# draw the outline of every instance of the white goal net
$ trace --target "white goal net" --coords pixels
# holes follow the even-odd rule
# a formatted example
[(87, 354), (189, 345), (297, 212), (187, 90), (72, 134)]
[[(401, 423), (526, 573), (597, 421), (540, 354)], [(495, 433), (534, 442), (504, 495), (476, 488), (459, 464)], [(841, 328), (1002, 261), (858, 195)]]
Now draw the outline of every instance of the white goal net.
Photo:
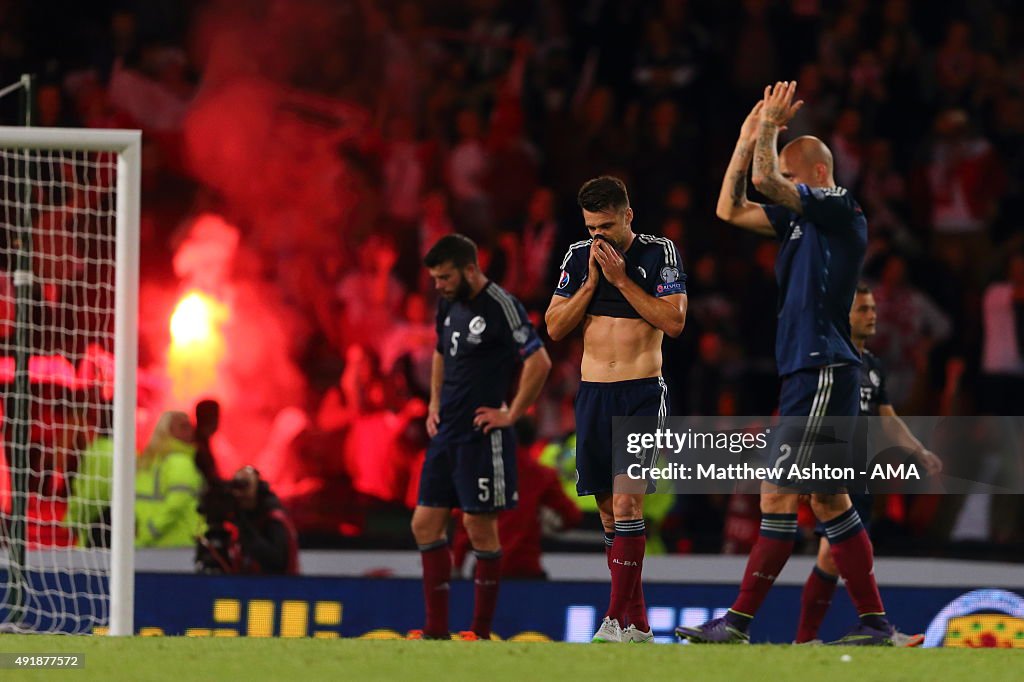
[(138, 257), (139, 132), (0, 127), (0, 383), (3, 389), (0, 459), (0, 629), (7, 631), (131, 634), (134, 479), (134, 427)]

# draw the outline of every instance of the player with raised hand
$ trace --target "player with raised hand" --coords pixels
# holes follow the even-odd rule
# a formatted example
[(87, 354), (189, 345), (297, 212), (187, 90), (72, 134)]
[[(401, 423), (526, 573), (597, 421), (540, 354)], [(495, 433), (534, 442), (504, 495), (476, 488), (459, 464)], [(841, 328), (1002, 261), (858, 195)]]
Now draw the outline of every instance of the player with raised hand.
[[(593, 642), (652, 642), (642, 590), (642, 569), (646, 543), (643, 505), (646, 483), (629, 479), (622, 453), (613, 453), (612, 418), (618, 416), (656, 417), (660, 428), (669, 410), (669, 397), (662, 373), (662, 341), (665, 334), (677, 338), (684, 328), (687, 303), (684, 273), (677, 248), (668, 239), (632, 232), (633, 211), (623, 181), (606, 175), (586, 182), (578, 192), (578, 203), (591, 238), (571, 245), (562, 262), (560, 277), (545, 316), (549, 336), (557, 342), (582, 323), (584, 344), (580, 386), (575, 405), (577, 437), (577, 494), (596, 496), (605, 533), (606, 551), (611, 578), (611, 595), (608, 609)], [(658, 453), (654, 450), (645, 452), (640, 466), (651, 466)]]
[[(850, 417), (840, 423), (851, 432), (836, 432), (836, 440), (850, 442), (859, 401), (860, 355), (851, 341), (849, 315), (866, 249), (867, 225), (861, 209), (844, 188), (835, 186), (832, 153), (819, 139), (808, 136), (797, 138), (777, 152), (778, 135), (803, 104), (794, 100), (796, 82), (779, 82), (765, 89), (764, 98), (745, 120), (719, 196), (717, 214), (722, 220), (780, 241), (776, 267), (779, 296), (776, 356), (781, 385), (779, 411), (782, 418), (795, 417), (807, 422), (800, 441), (780, 443), (775, 466), (795, 454), (794, 463), (804, 467), (815, 448), (806, 446), (816, 434), (814, 425), (827, 417)], [(680, 626), (676, 635), (697, 643), (749, 643), (749, 626), (793, 550), (797, 534), (798, 493), (782, 481), (762, 483), (760, 503), (762, 514), (760, 535), (750, 554), (736, 601), (724, 616), (695, 627)], [(830, 491), (811, 494), (811, 508), (824, 526), (836, 566), (846, 582), (860, 618), (859, 624), (838, 643), (892, 645), (893, 627), (888, 623), (873, 573), (873, 548), (847, 493)], [(764, 206), (746, 199), (747, 168), (753, 158), (753, 184), (772, 203)]]
[[(866, 342), (875, 335), (877, 327), (877, 310), (874, 297), (867, 285), (859, 285), (850, 314), (851, 339), (861, 356), (859, 411), (861, 416), (886, 417), (878, 422), (888, 439), (910, 452), (928, 475), (939, 474), (942, 469), (942, 461), (918, 440), (896, 413), (887, 395), (884, 369), (880, 360), (866, 348)], [(823, 526), (819, 524), (820, 539), (816, 564), (806, 582), (802, 594), (800, 615), (795, 643), (817, 642), (818, 631), (830, 605), (837, 584), (839, 572), (832, 557)], [(867, 529), (870, 522), (871, 496), (867, 494), (852, 494), (851, 500)], [(909, 647), (920, 646), (924, 640), (923, 634), (908, 635), (897, 631), (893, 635), (894, 646)]]
[[(496, 514), (517, 504), (515, 440), (512, 426), (537, 399), (552, 364), (521, 303), (484, 275), (478, 264), (476, 244), (461, 234), (442, 237), (423, 258), (441, 296), (436, 321), (438, 341), (433, 358), (430, 401), (426, 426), (431, 439), (421, 473), (418, 502), (410, 525), (422, 557), (426, 620), (424, 629), (409, 634), (413, 638), (448, 639), (449, 580), (453, 568), (446, 531), (453, 507), (464, 511), (464, 525), (476, 558), (473, 622), (462, 638), (489, 639), (498, 592), (502, 555)], [(505, 406), (517, 362), (523, 365), (518, 388), (510, 405)]]

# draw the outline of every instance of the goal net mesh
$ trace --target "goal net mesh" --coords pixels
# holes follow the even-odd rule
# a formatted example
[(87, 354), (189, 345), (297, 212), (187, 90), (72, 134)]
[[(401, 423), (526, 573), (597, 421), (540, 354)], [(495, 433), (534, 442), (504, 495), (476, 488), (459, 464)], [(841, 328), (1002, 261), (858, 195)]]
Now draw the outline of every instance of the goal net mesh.
[(3, 223), (0, 244), (0, 381), (3, 385), (2, 448), (0, 452), (0, 628), (9, 631), (87, 633), (106, 625), (109, 617), (110, 513), (113, 461), (111, 403), (113, 396), (114, 304), (117, 153), (58, 149), (26, 150), (0, 147), (0, 213)]

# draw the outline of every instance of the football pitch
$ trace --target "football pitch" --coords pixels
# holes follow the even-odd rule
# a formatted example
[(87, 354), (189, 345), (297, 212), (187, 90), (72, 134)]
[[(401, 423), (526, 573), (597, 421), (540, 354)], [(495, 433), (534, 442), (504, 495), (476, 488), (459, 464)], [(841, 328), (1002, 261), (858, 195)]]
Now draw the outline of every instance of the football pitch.
[(84, 654), (84, 668), (71, 670), (2, 670), (0, 678), (6, 680), (176, 680), (256, 681), (261, 680), (439, 680), (444, 682), (494, 680), (644, 680), (746, 681), (825, 680), (829, 682), (891, 680), (1020, 680), (1024, 664), (1021, 651), (985, 649), (887, 649), (850, 647), (740, 646), (605, 645), (553, 643), (395, 641), (170, 637), (128, 638), (0, 635), (0, 653)]

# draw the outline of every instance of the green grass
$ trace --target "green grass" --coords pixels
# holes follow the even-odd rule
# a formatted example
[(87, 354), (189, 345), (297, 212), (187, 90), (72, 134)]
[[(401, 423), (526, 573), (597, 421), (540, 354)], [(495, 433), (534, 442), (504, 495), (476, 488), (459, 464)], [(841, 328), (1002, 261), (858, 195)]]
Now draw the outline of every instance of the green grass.
[[(359, 640), (179, 638), (175, 637), (127, 638), (0, 635), (0, 652), (84, 653), (85, 669), (54, 671), (0, 670), (1, 680), (86, 680), (119, 681), (172, 680), (176, 682), (286, 680), (309, 682), (316, 680), (430, 680), (486, 682), (490, 680), (584, 680), (594, 682), (712, 681), (747, 682), (798, 680), (802, 682), (872, 682), (876, 680), (1022, 680), (1024, 652), (1009, 650), (925, 649), (882, 649), (847, 647), (611, 645), (548, 643), (375, 641)], [(852, 657), (848, 663), (839, 660), (844, 653)]]

